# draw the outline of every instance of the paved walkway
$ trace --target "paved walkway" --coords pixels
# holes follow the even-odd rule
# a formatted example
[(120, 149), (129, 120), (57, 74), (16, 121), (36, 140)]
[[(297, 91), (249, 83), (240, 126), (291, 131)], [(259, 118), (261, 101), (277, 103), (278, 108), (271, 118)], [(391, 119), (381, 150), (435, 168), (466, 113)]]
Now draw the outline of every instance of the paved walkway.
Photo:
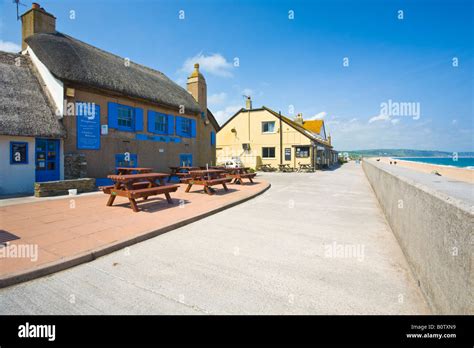
[(199, 221), (68, 270), (46, 277), (0, 290), (0, 314), (11, 314), (231, 314), (424, 314), (429, 312), (398, 244), (389, 228), (360, 166), (355, 164), (348, 164), (337, 170), (313, 173), (266, 174), (263, 178), (272, 182), (272, 188), (259, 197)]
[(150, 197), (147, 201), (137, 200), (140, 211), (136, 213), (131, 209), (128, 199), (124, 197), (116, 197), (113, 207), (106, 206), (108, 196), (100, 192), (57, 199), (48, 199), (32, 203), (20, 204), (16, 201), (7, 200), (7, 205), (0, 206), (0, 229), (20, 238), (9, 242), (8, 246), (0, 249), (0, 288), (26, 280), (32, 279), (95, 259), (97, 257), (136, 243), (192, 222), (228, 207), (237, 204), (262, 192), (269, 187), (268, 183), (257, 178), (252, 185), (247, 181), (244, 185), (228, 184), (228, 191), (224, 191), (222, 187), (217, 187), (214, 195), (205, 194), (201, 186), (194, 185), (190, 192), (185, 192), (186, 184), (180, 184), (180, 188), (171, 194), (173, 204), (168, 204), (164, 195)]

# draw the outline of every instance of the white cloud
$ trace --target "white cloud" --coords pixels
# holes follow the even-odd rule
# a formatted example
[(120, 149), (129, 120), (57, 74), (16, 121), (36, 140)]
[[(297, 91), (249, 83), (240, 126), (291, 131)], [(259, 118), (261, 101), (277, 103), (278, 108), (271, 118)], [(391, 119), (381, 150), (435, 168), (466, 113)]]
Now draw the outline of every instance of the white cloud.
[(242, 106), (240, 105), (230, 105), (225, 108), (214, 113), (213, 113), (218, 122), (222, 125), (229, 117), (233, 116), (236, 112), (242, 108)]
[(6, 41), (0, 40), (0, 51), (10, 52), (15, 53), (17, 53), (21, 51), (21, 46), (13, 42)]
[(224, 92), (220, 92), (222, 93), (211, 94), (213, 95), (208, 96), (208, 100), (207, 100), (209, 105), (218, 105), (224, 103), (224, 102), (227, 98), (227, 94)]
[(353, 118), (348, 122), (352, 123), (357, 121), (359, 119), (357, 118)]
[(217, 53), (210, 55), (205, 55), (201, 52), (193, 57), (186, 59), (180, 71), (180, 72), (184, 73), (189, 74), (194, 70), (194, 64), (199, 63), (201, 72), (217, 76), (224, 77), (233, 77), (232, 73), (233, 65), (225, 59), (222, 55)]
[(319, 113), (318, 113), (309, 118), (309, 120), (323, 119), (327, 116), (327, 112), (321, 112)]
[(252, 89), (248, 88), (244, 88), (241, 93), (246, 96), (252, 96), (254, 95), (254, 91)]
[(390, 120), (390, 116), (385, 114), (380, 114), (380, 115), (370, 118), (368, 123), (371, 123), (379, 121), (386, 121)]
[(392, 118), (391, 123), (395, 125), (395, 124), (399, 123), (400, 119), (393, 119)]
[(457, 120), (455, 119), (452, 120), (452, 125), (453, 125), (457, 124)]

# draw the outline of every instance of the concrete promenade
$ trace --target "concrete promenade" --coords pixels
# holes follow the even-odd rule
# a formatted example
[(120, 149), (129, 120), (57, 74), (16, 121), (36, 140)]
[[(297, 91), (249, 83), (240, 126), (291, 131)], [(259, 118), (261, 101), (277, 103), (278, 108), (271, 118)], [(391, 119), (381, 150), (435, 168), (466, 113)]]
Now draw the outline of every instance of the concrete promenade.
[(428, 314), (429, 310), (413, 278), (403, 254), (389, 227), (360, 165), (350, 163), (336, 170), (313, 173), (300, 173), (265, 174), (261, 176), (273, 185), (268, 191), (254, 199), (196, 222), (73, 268), (48, 276), (0, 290), (0, 314)]

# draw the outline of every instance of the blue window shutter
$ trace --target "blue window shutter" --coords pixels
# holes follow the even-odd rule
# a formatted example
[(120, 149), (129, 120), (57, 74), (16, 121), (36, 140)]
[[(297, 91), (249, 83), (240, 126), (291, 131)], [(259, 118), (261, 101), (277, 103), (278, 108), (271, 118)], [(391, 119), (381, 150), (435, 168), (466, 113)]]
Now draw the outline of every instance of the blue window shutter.
[(135, 108), (135, 131), (143, 131), (143, 109), (141, 108)]
[(215, 132), (213, 131), (212, 130), (210, 134), (211, 146), (215, 145)]
[(108, 102), (108, 127), (113, 129), (117, 129), (118, 127), (118, 114), (117, 103), (112, 102)]
[(155, 117), (156, 113), (154, 111), (150, 110), (148, 110), (147, 124), (147, 128), (148, 132), (153, 133), (155, 133)]
[(181, 136), (183, 136), (181, 126), (182, 117), (178, 116), (176, 116), (176, 135)]
[(168, 126), (168, 130), (167, 134), (170, 135), (174, 135), (174, 116), (172, 115), (167, 115)]
[(196, 120), (192, 119), (191, 122), (191, 138), (196, 138)]

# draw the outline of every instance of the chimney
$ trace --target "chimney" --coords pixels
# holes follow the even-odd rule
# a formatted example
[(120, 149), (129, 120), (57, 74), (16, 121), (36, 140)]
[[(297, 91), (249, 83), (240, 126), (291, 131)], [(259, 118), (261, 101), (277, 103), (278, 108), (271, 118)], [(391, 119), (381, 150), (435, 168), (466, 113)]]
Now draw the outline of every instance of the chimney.
[(247, 110), (251, 110), (252, 108), (252, 101), (250, 96), (247, 96), (246, 99), (246, 108)]
[(31, 9), (26, 12), (21, 16), (22, 24), (22, 50), (25, 50), (27, 47), (25, 40), (28, 37), (37, 33), (52, 33), (56, 32), (56, 18), (51, 14), (47, 12), (37, 3), (33, 3)]
[(191, 94), (201, 107), (202, 110), (207, 117), (207, 85), (205, 80), (203, 76), (199, 71), (199, 65), (197, 62), (194, 66), (194, 70), (188, 78), (187, 81), (187, 91)]
[(295, 118), (295, 122), (301, 125), (303, 125), (303, 117), (302, 113), (298, 113), (296, 117)]
[(330, 133), (327, 137), (328, 144), (331, 145), (331, 136)]

